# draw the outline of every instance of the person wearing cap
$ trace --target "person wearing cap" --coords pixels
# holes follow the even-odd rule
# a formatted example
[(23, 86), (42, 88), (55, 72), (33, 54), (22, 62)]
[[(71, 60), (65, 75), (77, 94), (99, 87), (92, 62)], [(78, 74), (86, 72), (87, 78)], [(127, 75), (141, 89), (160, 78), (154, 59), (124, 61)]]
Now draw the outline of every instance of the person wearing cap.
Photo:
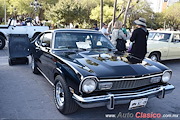
[(130, 53), (134, 56), (140, 59), (141, 60), (143, 60), (147, 52), (147, 38), (149, 33), (146, 28), (147, 27), (146, 24), (146, 19), (144, 18), (139, 18), (139, 19), (134, 21), (135, 25), (136, 25), (136, 29), (134, 30), (130, 39), (131, 42), (133, 43), (131, 48)]
[(110, 35), (107, 28), (108, 28), (107, 24), (103, 23), (103, 26), (101, 30), (100, 30), (109, 40), (109, 35)]

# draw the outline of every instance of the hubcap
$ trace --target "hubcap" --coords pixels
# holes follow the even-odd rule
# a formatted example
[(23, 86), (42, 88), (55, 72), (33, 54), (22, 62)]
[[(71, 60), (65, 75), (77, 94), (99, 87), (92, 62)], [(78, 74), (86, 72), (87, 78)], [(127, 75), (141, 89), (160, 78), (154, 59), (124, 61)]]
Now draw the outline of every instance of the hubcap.
[(151, 58), (151, 60), (156, 61), (157, 61), (157, 57), (154, 55), (152, 55)]
[(56, 94), (55, 92), (56, 96), (56, 100), (58, 105), (62, 107), (64, 104), (64, 91), (61, 83), (59, 81), (56, 85), (56, 92), (55, 90)]

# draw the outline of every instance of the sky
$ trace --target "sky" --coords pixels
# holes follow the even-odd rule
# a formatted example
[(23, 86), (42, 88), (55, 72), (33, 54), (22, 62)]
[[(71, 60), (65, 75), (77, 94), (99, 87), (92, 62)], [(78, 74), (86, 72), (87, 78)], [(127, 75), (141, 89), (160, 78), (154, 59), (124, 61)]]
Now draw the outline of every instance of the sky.
[[(154, 12), (161, 12), (162, 7), (161, 9), (162, 2), (165, 0), (147, 0), (150, 4), (151, 2), (151, 8), (152, 8)], [(180, 0), (166, 0), (168, 1), (168, 5), (172, 5), (175, 1), (176, 2), (180, 1)]]

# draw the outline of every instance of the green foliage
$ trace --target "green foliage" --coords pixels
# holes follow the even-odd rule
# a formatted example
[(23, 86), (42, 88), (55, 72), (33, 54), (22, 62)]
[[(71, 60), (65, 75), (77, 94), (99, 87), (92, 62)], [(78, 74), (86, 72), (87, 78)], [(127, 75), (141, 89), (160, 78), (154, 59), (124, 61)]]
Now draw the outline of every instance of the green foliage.
[(174, 29), (178, 29), (179, 26), (180, 28), (180, 2), (179, 2), (175, 3), (175, 4), (171, 6), (167, 9), (164, 11), (164, 16), (165, 20), (167, 23), (167, 25), (168, 23), (170, 28), (170, 26), (174, 28)]
[[(3, 4), (0, 5), (0, 18), (2, 19), (4, 16), (4, 3), (3, 0), (0, 0), (0, 3), (3, 3)], [(0, 22), (1, 22), (1, 21), (0, 20)]]
[(8, 11), (10, 15), (20, 15), (20, 16), (29, 14), (29, 15), (33, 13), (34, 12), (33, 8), (30, 7), (30, 4), (32, 0), (9, 0), (8, 8), (7, 13)]
[[(47, 19), (51, 21), (56, 25), (60, 25), (63, 26), (70, 23), (77, 24), (82, 28), (90, 28), (91, 23), (99, 23), (100, 21), (100, 0), (38, 0), (38, 2), (42, 4), (42, 8), (35, 12), (33, 7), (30, 7), (30, 3), (34, 1), (35, 0), (0, 0), (0, 23), (4, 17), (4, 1), (6, 2), (7, 12), (7, 18), (14, 16), (30, 17), (34, 18), (37, 14), (39, 15), (41, 19)], [(133, 21), (137, 18), (142, 17), (146, 18), (148, 27), (153, 27), (154, 29), (158, 28), (163, 27), (165, 20), (168, 25), (173, 27), (176, 28), (180, 27), (180, 2), (177, 3), (171, 6), (165, 11), (162, 13), (153, 13), (151, 9), (149, 4), (145, 1), (144, 0), (140, 0), (139, 3), (136, 3), (137, 0), (132, 0), (130, 7), (128, 11), (127, 23), (127, 27), (131, 27), (133, 25)], [(114, 0), (104, 0), (103, 22), (108, 23), (112, 20)], [(117, 0), (116, 18), (118, 16), (122, 8), (125, 8), (129, 0)], [(122, 21), (124, 17), (123, 13), (119, 18), (120, 21)], [(154, 14), (154, 18), (152, 20), (151, 15)]]
[[(106, 5), (103, 7), (103, 19), (105, 23), (107, 23), (111, 21), (112, 20), (113, 12), (113, 7), (108, 7), (110, 6)], [(98, 21), (100, 21), (100, 6), (98, 6), (91, 11), (90, 19)]]
[(151, 9), (149, 4), (145, 1), (140, 1), (138, 4), (134, 3), (132, 3), (133, 6), (135, 6), (128, 11), (128, 16), (129, 26), (132, 26), (133, 25), (133, 21), (139, 18), (139, 17), (143, 17), (144, 18), (148, 21), (147, 22), (148, 27), (150, 27), (152, 23), (150, 18), (153, 13), (152, 9)]
[(48, 10), (45, 11), (46, 18), (51, 20), (55, 23), (67, 23), (67, 24), (75, 22), (82, 23), (83, 23), (83, 22), (85, 18), (85, 16), (83, 16), (87, 13), (85, 13), (86, 9), (81, 5), (81, 3), (73, 1), (74, 0), (69, 0), (63, 1), (65, 0), (59, 0), (59, 2), (55, 5), (50, 5)]

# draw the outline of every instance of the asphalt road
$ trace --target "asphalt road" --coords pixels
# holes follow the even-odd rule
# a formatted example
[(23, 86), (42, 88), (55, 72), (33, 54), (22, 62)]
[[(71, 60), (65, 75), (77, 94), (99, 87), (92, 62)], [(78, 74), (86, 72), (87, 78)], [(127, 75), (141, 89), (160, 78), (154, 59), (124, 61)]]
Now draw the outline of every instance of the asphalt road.
[[(179, 94), (180, 90), (180, 60), (176, 60), (166, 61), (162, 63), (166, 65), (173, 70), (172, 80), (169, 82), (177, 88), (172, 93), (167, 95), (164, 99), (160, 99), (154, 98), (149, 100), (146, 107), (134, 110), (128, 111), (128, 104), (124, 105), (115, 106), (115, 109), (110, 111), (105, 107), (96, 108), (88, 109), (84, 109), (80, 108), (76, 113), (69, 115), (64, 115), (59, 112), (56, 108), (53, 99), (53, 88), (46, 80), (43, 76), (33, 74), (31, 70), (30, 65), (24, 65), (22, 64), (11, 66), (8, 65), (8, 52), (6, 48), (0, 51), (0, 120), (9, 119), (64, 119), (68, 120), (73, 119), (115, 119), (123, 119), (127, 118), (128, 120), (132, 118), (133, 120), (138, 119), (136, 120), (141, 120), (141, 118), (136, 118), (136, 115), (140, 117), (140, 112), (147, 114), (156, 114), (160, 113), (164, 118), (157, 118), (157, 120), (180, 120), (180, 98)], [(150, 118), (147, 120), (154, 120), (154, 118)]]

